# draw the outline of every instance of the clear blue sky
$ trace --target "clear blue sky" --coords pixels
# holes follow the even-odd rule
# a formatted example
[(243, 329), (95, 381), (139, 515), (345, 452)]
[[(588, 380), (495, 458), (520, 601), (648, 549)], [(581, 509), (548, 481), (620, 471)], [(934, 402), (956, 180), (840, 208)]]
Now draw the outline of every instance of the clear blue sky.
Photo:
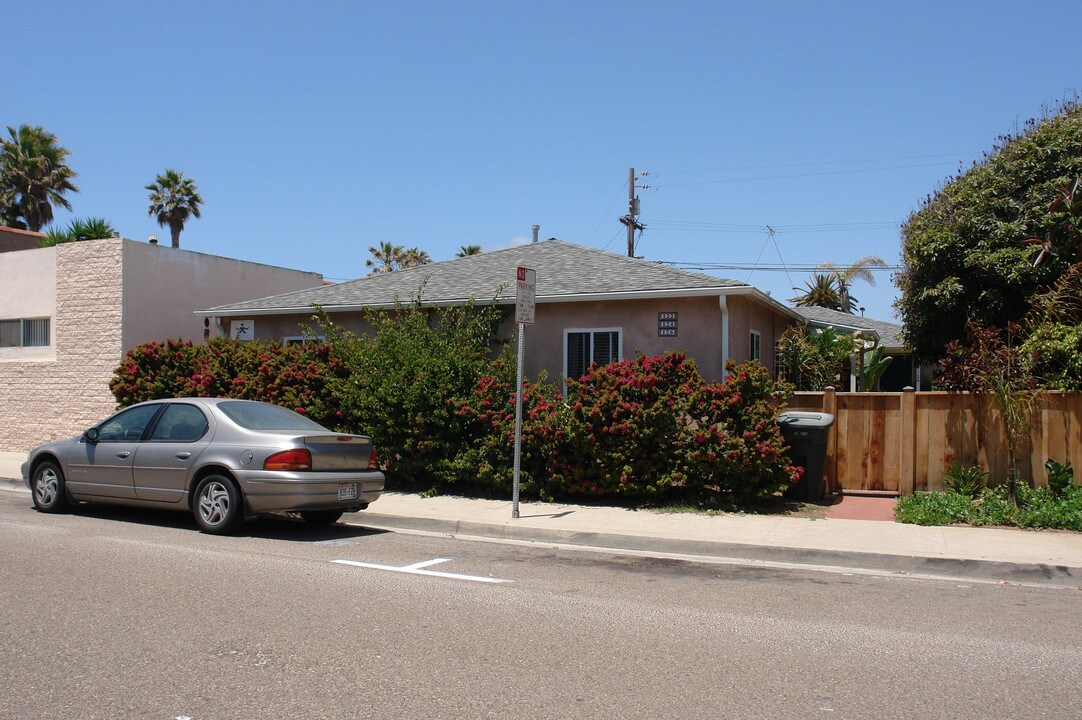
[[(70, 149), (80, 191), (57, 220), (100, 215), (132, 239), (170, 235), (147, 216), (146, 184), (168, 166), (195, 178), (205, 202), (202, 219), (190, 221), (181, 238), (183, 248), (315, 271), (337, 280), (364, 276), (368, 247), (384, 240), (427, 250), (435, 260), (449, 259), (462, 244), (496, 249), (529, 238), (532, 223), (549, 237), (623, 253), (628, 167), (651, 171), (640, 194), (645, 231), (636, 251), (647, 259), (688, 263), (847, 264), (869, 252), (899, 263), (899, 225), (940, 182), (990, 148), (996, 138), (1082, 85), (1078, 47), (1082, 3), (1062, 2), (492, 2), (58, 2), (46, 10), (5, 0), (3, 125), (42, 124)], [(751, 283), (784, 301), (810, 273), (728, 270), (712, 273)], [(859, 283), (852, 289), (869, 316), (890, 320), (896, 292), (886, 272), (875, 288)]]

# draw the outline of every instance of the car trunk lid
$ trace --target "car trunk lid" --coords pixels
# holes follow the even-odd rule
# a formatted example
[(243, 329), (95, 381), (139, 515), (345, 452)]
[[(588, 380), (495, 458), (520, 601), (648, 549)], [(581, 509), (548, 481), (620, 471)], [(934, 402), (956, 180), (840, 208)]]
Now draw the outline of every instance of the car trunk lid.
[(302, 439), (312, 455), (312, 471), (350, 471), (367, 469), (373, 448), (370, 438), (364, 436), (335, 434), (306, 436)]

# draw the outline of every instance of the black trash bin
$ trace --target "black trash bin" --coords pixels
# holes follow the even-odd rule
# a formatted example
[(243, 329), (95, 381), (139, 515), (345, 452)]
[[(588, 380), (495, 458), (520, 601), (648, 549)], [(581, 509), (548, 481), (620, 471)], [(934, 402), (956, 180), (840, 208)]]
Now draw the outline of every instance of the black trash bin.
[(834, 421), (834, 416), (828, 413), (814, 412), (788, 411), (777, 416), (777, 421), (786, 442), (789, 446), (793, 463), (804, 468), (803, 476), (785, 492), (787, 498), (808, 502), (817, 502), (823, 498), (825, 487), (824, 468), (829, 429)]

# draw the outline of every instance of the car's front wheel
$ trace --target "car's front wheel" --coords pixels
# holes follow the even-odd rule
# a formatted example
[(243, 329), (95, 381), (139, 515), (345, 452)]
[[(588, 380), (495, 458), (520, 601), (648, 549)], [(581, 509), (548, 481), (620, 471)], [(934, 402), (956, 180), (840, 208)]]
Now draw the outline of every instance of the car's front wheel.
[(342, 516), (344, 511), (340, 510), (323, 510), (319, 511), (301, 511), (300, 515), (308, 523), (316, 525), (328, 525), (336, 523)]
[(196, 523), (203, 532), (214, 534), (227, 534), (236, 530), (240, 525), (243, 518), (242, 498), (232, 479), (219, 475), (211, 475), (201, 480), (196, 487), (193, 507)]
[(53, 513), (66, 511), (70, 506), (66, 493), (64, 476), (62, 471), (56, 464), (46, 461), (36, 467), (33, 474), (32, 489), (33, 504), (38, 511), (49, 513)]

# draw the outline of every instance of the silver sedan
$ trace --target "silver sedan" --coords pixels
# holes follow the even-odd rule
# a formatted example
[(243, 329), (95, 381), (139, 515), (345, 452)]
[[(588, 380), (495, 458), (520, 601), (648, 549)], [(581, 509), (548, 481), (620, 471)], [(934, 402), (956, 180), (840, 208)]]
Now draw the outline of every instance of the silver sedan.
[(219, 534), (237, 530), (243, 521), (264, 513), (296, 511), (310, 523), (334, 524), (344, 513), (362, 510), (381, 495), (386, 479), (378, 467), (377, 455), (368, 437), (334, 432), (289, 409), (265, 403), (217, 398), (181, 398), (147, 402), (129, 407), (74, 438), (48, 443), (32, 450), (22, 468), (23, 479), (30, 486), (35, 507), (41, 512), (60, 512), (79, 502), (95, 502), (190, 511), (202, 531)]

